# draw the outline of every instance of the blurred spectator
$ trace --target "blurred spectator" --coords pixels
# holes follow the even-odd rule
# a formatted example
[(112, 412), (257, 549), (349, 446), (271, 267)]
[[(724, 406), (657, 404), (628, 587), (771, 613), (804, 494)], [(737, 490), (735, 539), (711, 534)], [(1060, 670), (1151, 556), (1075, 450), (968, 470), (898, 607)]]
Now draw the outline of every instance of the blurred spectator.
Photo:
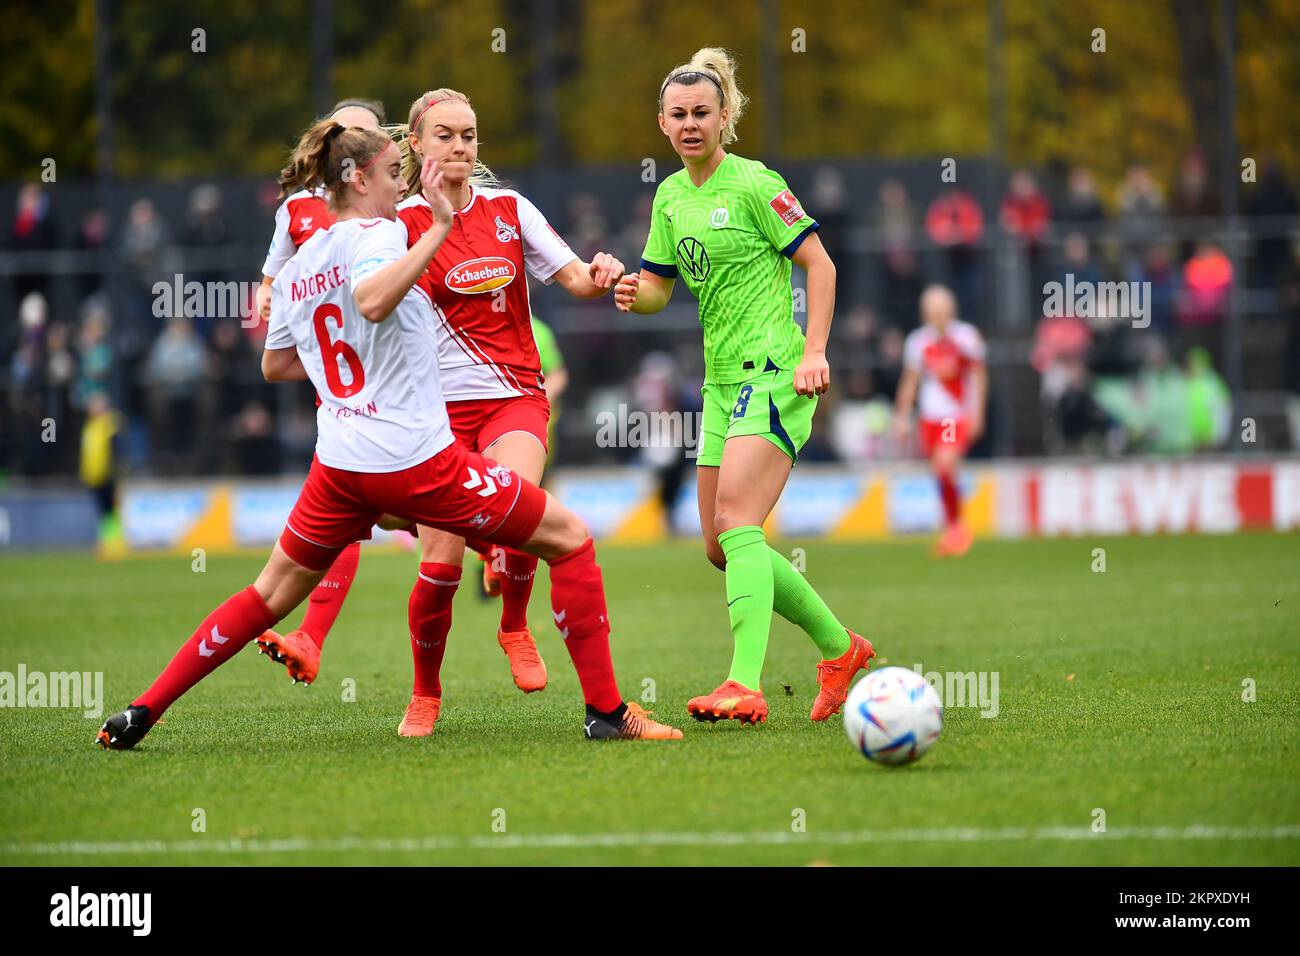
[[(74, 245), (77, 251), (88, 255), (101, 252), (106, 246), (108, 239), (108, 219), (104, 211), (97, 207), (90, 207), (83, 212), (79, 229)], [(77, 275), (78, 299), (82, 302), (103, 289), (103, 272), (93, 269)]]
[[(206, 183), (193, 188), (190, 194), (186, 223), (182, 237), (183, 245), (198, 252), (199, 267), (186, 269), (186, 281), (197, 281), (205, 283), (224, 281), (232, 277), (219, 268), (208, 258), (212, 253), (204, 251), (224, 246), (228, 240), (227, 228), (222, 215), (222, 199), (220, 190), (214, 184)], [(195, 318), (197, 331), (202, 338), (207, 339), (218, 316), (209, 316), (204, 308)]]
[(1126, 280), (1149, 284), (1150, 295), (1151, 329), (1167, 338), (1174, 333), (1174, 320), (1181, 288), (1181, 280), (1173, 258), (1173, 249), (1171, 243), (1163, 241), (1150, 245), (1141, 259), (1132, 262), (1126, 274)]
[(1165, 204), (1161, 190), (1145, 166), (1133, 165), (1128, 169), (1118, 197), (1120, 232), (1126, 244), (1126, 252), (1130, 260), (1141, 260), (1148, 246), (1157, 240), (1165, 229)]
[[(1171, 205), (1171, 214), (1179, 220), (1189, 220), (1213, 218), (1220, 215), (1220, 206), (1218, 198), (1208, 184), (1203, 156), (1197, 151), (1186, 156), (1181, 168), (1178, 187)], [(1194, 236), (1202, 231), (1205, 225), (1194, 223), (1180, 224), (1182, 232), (1179, 249), (1181, 260), (1185, 260), (1194, 253), (1195, 242)]]
[(101, 551), (117, 552), (123, 548), (116, 511), (117, 468), (114, 451), (116, 437), (120, 429), (120, 420), (117, 412), (112, 409), (105, 392), (97, 391), (88, 395), (85, 420), (81, 433), (79, 478), (93, 496), (98, 516), (98, 538)]
[(905, 188), (897, 179), (890, 178), (883, 181), (879, 189), (877, 202), (871, 213), (871, 223), (881, 240), (883, 246), (880, 260), (881, 312), (885, 323), (911, 328), (917, 301), (924, 286), (924, 278), (921, 273), (917, 231), (917, 217)]
[(1077, 166), (1071, 169), (1068, 180), (1067, 194), (1062, 214), (1063, 221), (1083, 231), (1085, 235), (1095, 235), (1105, 220), (1105, 212), (1099, 200), (1095, 178), (1090, 170), (1083, 166)]
[[(54, 442), (45, 440), (44, 381), (46, 366), (45, 340), (48, 309), (45, 298), (39, 291), (31, 291), (23, 298), (19, 306), (18, 342), (10, 362), (9, 377), (10, 390), (9, 399), (18, 471), (30, 474), (46, 474), (54, 461)], [(54, 422), (56, 438), (58, 422)]]
[[(1060, 389), (1048, 413), (1044, 431), (1044, 446), (1048, 454), (1098, 454), (1108, 449), (1102, 443), (1115, 425), (1092, 395), (1087, 367), (1080, 357), (1075, 356), (1062, 363)], [(1110, 444), (1110, 450), (1117, 450), (1114, 439)], [(1122, 441), (1122, 434), (1116, 438)]]
[[(50, 210), (50, 198), (41, 185), (29, 183), (23, 186), (18, 193), (14, 220), (11, 226), (8, 245), (13, 252), (24, 253), (41, 252), (54, 249), (57, 245), (57, 237)], [(20, 301), (33, 291), (48, 297), (48, 278), (45, 274), (20, 272), (14, 276), (14, 297)]]
[(266, 406), (259, 401), (247, 402), (241, 410), (235, 422), (233, 441), (237, 472), (242, 475), (273, 475), (279, 473), (282, 467), (283, 452), (276, 434), (274, 421)]
[(598, 199), (590, 193), (578, 192), (570, 198), (567, 209), (567, 223), (563, 236), (575, 253), (585, 261), (590, 261), (597, 252), (608, 251), (609, 241), (606, 221)]
[(848, 254), (847, 238), (851, 223), (847, 202), (843, 176), (834, 166), (821, 166), (814, 171), (807, 207), (808, 211), (819, 224), (818, 236), (836, 267), (836, 302), (850, 307), (857, 299), (857, 289), (854, 257)]
[(1197, 346), (1188, 352), (1185, 365), (1190, 440), (1194, 450), (1207, 450), (1221, 447), (1227, 439), (1231, 424), (1232, 398), (1226, 384), (1214, 369), (1209, 352)]
[[(1082, 288), (1084, 283), (1090, 283), (1095, 289), (1103, 276), (1092, 260), (1090, 241), (1082, 232), (1073, 231), (1066, 235), (1061, 247), (1061, 260), (1052, 278), (1060, 283), (1063, 289)], [(1029, 313), (1036, 317), (1041, 316), (1045, 305), (1046, 291), (1044, 285), (1036, 285), (1031, 291), (1035, 295), (1033, 312)], [(1073, 303), (1065, 303), (1068, 310), (1072, 311)]]
[(1179, 367), (1171, 362), (1166, 344), (1158, 336), (1145, 339), (1147, 355), (1139, 375), (1134, 396), (1136, 400), (1136, 423), (1142, 447), (1151, 452), (1167, 454), (1179, 454), (1189, 452), (1193, 446), (1190, 424), (1186, 378)]
[(629, 272), (636, 272), (649, 234), (654, 192), (645, 192), (638, 195), (633, 202), (631, 213), (626, 225), (615, 240), (614, 247), (610, 251), (623, 262)]
[(1227, 256), (1212, 242), (1200, 242), (1197, 247), (1195, 255), (1187, 261), (1183, 271), (1183, 293), (1178, 311), (1179, 341), (1184, 351), (1198, 345), (1207, 348), (1217, 357), (1221, 348), (1220, 328), (1226, 316), (1232, 279), (1232, 265)]
[(902, 330), (895, 326), (887, 326), (881, 330), (878, 342), (877, 362), (872, 375), (873, 388), (872, 393), (873, 397), (881, 397), (888, 401), (891, 411), (902, 373), (905, 336)]
[(673, 531), (672, 515), (690, 465), (686, 451), (686, 439), (693, 436), (696, 451), (702, 437), (693, 426), (691, 436), (686, 435), (686, 410), (683, 400), (683, 389), (678, 363), (670, 353), (658, 351), (647, 354), (641, 361), (639, 371), (632, 383), (632, 402), (636, 409), (651, 416), (651, 420), (670, 424), (667, 429), (651, 427), (646, 432), (655, 438), (641, 450), (641, 460), (654, 470), (665, 529), (670, 535)]
[(145, 372), (145, 380), (150, 389), (149, 402), (156, 454), (164, 470), (174, 474), (192, 472), (199, 381), (202, 377), (205, 357), (203, 347), (188, 318), (180, 316), (169, 319), (165, 329), (150, 351)]
[(957, 298), (962, 318), (978, 324), (980, 320), (979, 250), (978, 246), (983, 234), (984, 220), (980, 206), (971, 194), (959, 188), (954, 188), (937, 197), (927, 211), (925, 226), (930, 239), (944, 250), (950, 283)]
[(109, 340), (109, 317), (106, 300), (100, 295), (95, 295), (86, 301), (82, 307), (80, 328), (77, 347), (80, 357), (76, 401), (79, 406), (86, 407), (92, 395), (102, 392), (107, 394), (111, 384), (113, 353)]
[(1254, 276), (1257, 285), (1275, 289), (1284, 276), (1290, 257), (1290, 234), (1295, 228), (1297, 215), (1300, 211), (1296, 195), (1288, 183), (1281, 166), (1274, 158), (1266, 158), (1261, 165), (1258, 183), (1244, 186), (1246, 194), (1244, 208), (1248, 216), (1262, 220), (1252, 225), (1256, 234), (1256, 254), (1254, 264)]
[(1017, 279), (1010, 284), (1012, 289), (1019, 287), (1021, 293), (1011, 303), (1012, 308), (1023, 306), (1025, 316), (1038, 317), (1042, 285), (1047, 281), (1046, 245), (1045, 241), (1050, 227), (1051, 212), (1049, 203), (1029, 170), (1019, 169), (1012, 174), (1007, 194), (1003, 198), (999, 215), (1002, 228), (1013, 241), (1013, 251)]
[(128, 266), (128, 318), (120, 332), (123, 350), (133, 356), (142, 354), (161, 328), (161, 322), (153, 313), (153, 286), (158, 281), (172, 284), (176, 267), (170, 248), (169, 231), (149, 198), (140, 198), (131, 204), (126, 225), (121, 238), (123, 254)]
[(226, 318), (218, 321), (214, 327), (204, 367), (203, 417), (212, 424), (209, 430), (218, 441), (204, 443), (203, 470), (228, 468), (234, 465), (228, 454), (237, 418), (250, 401), (264, 399), (267, 387), (258, 370), (258, 359), (245, 336), (241, 332), (238, 319)]

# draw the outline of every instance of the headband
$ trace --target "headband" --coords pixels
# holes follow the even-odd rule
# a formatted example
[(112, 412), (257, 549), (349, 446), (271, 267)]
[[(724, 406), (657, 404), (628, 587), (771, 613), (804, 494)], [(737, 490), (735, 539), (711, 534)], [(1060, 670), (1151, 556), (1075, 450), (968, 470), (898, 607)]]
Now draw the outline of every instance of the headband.
[(452, 99), (452, 97), (442, 97), (444, 98), (431, 100), (417, 115), (414, 121), (410, 124), (409, 129), (411, 135), (416, 135), (421, 120), (424, 114), (431, 108), (439, 103)]
[(718, 79), (714, 77), (711, 73), (700, 70), (685, 70), (672, 74), (665, 80), (659, 95), (660, 104), (667, 86), (686, 77), (704, 77), (714, 84), (720, 93), (721, 104), (725, 107), (725, 93)]
[(395, 147), (397, 144), (390, 139), (387, 145), (381, 150), (369, 161), (361, 168), (362, 173), (366, 171), (377, 161), (388, 152), (390, 148)]

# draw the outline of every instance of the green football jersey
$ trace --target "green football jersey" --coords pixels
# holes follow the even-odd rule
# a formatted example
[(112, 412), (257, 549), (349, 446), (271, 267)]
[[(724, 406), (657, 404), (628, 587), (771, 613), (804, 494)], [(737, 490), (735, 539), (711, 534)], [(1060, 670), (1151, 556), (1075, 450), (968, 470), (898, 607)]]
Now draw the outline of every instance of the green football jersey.
[(699, 317), (703, 330), (706, 380), (717, 383), (739, 382), (763, 371), (769, 359), (780, 368), (793, 368), (801, 359), (804, 337), (793, 317), (790, 258), (817, 223), (805, 213), (781, 176), (759, 162), (728, 153), (704, 185), (695, 187), (685, 169), (670, 175), (658, 186), (653, 205), (650, 231), (641, 262), (642, 269), (670, 278), (681, 278), (699, 301)]

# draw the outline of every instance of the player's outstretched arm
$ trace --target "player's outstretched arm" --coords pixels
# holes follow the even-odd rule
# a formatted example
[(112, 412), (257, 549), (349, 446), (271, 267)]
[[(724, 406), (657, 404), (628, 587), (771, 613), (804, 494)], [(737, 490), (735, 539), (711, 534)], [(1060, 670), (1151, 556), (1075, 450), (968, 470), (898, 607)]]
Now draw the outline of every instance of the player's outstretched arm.
[(554, 281), (575, 297), (588, 299), (597, 298), (605, 294), (623, 277), (625, 270), (623, 263), (608, 253), (598, 252), (590, 263), (576, 259), (569, 262), (554, 275)]
[(836, 269), (818, 236), (812, 232), (791, 257), (793, 262), (807, 271), (807, 300), (808, 316), (803, 357), (795, 369), (793, 379), (796, 393), (808, 397), (824, 394), (829, 390), (830, 372), (826, 351), (834, 308)]
[(641, 314), (652, 314), (660, 311), (667, 305), (676, 281), (642, 269), (639, 273), (625, 274), (615, 287), (615, 303), (619, 311)]
[(380, 269), (366, 276), (353, 286), (353, 296), (359, 310), (368, 321), (381, 322), (388, 317), (423, 274), (449, 231), (452, 221), (452, 209), (441, 188), (443, 175), (438, 171), (436, 159), (428, 158), (424, 161), (421, 177), (425, 195), (433, 214), (433, 224), (404, 255)]
[(307, 380), (308, 375), (298, 354), (296, 345), (288, 348), (264, 350), (262, 361), (262, 372), (267, 382)]

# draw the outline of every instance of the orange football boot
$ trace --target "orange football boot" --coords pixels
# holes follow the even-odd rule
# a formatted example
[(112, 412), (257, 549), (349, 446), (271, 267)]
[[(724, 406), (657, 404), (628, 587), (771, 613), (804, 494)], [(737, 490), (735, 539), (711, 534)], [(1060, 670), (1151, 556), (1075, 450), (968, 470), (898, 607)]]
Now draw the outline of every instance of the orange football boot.
[(860, 670), (867, 670), (875, 653), (871, 643), (856, 633), (848, 631), (851, 641), (849, 650), (834, 660), (821, 660), (817, 666), (819, 690), (809, 717), (814, 721), (822, 721), (839, 711), (847, 695), (854, 676)]
[(440, 709), (440, 698), (413, 695), (398, 729), (398, 735), (405, 737), (419, 737), (432, 735)]
[(625, 706), (625, 710), (621, 722), (617, 724), (589, 709), (584, 726), (585, 733), (588, 739), (623, 739), (668, 740), (682, 739), (683, 735), (681, 730), (652, 720), (647, 712), (637, 703), (628, 701)]
[(517, 631), (508, 631), (498, 630), (498, 642), (509, 659), (512, 676), (517, 687), (526, 693), (530, 693), (544, 689), (547, 683), (547, 670), (539, 654), (533, 636), (527, 627)]
[(732, 680), (727, 680), (710, 694), (693, 698), (687, 704), (688, 713), (697, 720), (713, 722), (722, 719), (735, 719), (745, 723), (755, 724), (766, 721), (768, 714), (767, 706), (761, 691), (752, 690)]
[(973, 535), (968, 526), (963, 522), (959, 522), (948, 527), (937, 541), (933, 551), (933, 556), (938, 558), (951, 557), (961, 557), (969, 551), (973, 542)]
[(273, 661), (284, 665), (294, 683), (300, 682), (309, 685), (317, 678), (320, 662), (320, 649), (305, 631), (294, 630), (282, 635), (268, 628), (256, 641), (260, 654), (265, 654)]

